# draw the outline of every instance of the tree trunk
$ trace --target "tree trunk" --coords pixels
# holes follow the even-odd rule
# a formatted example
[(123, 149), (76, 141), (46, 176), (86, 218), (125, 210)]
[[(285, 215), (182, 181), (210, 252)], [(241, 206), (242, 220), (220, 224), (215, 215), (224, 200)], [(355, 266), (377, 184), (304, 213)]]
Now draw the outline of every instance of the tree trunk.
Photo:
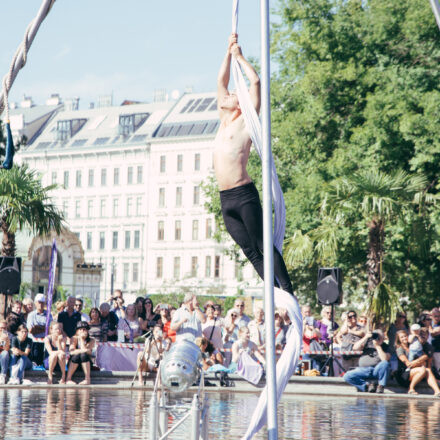
[(14, 257), (16, 256), (16, 252), (15, 233), (9, 232), (9, 225), (6, 223), (5, 218), (2, 218), (0, 226), (3, 233), (2, 242), (2, 248), (1, 255), (5, 256)]
[(367, 259), (368, 292), (371, 292), (381, 283), (381, 269), (383, 254), (384, 237), (385, 235), (383, 219), (373, 219), (368, 223), (369, 231), (369, 249)]

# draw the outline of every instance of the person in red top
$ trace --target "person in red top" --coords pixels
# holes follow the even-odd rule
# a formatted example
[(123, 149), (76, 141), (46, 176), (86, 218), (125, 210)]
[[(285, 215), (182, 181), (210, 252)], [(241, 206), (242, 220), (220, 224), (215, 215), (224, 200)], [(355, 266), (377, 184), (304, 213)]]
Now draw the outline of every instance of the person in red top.
[(171, 330), (170, 326), (171, 322), (171, 318), (169, 308), (170, 307), (166, 304), (160, 304), (159, 310), (160, 316), (160, 323), (161, 321), (163, 328), (162, 326), (163, 335), (164, 339), (168, 338), (173, 342), (175, 342), (176, 338), (176, 332), (172, 330)]
[(308, 354), (307, 352), (315, 350), (318, 348), (321, 335), (320, 331), (314, 325), (314, 320), (312, 316), (309, 316), (304, 319), (303, 340), (303, 346), (302, 348), (305, 353), (302, 357), (303, 360), (310, 360), (312, 369), (320, 371), (321, 365), (320, 358), (313, 355)]

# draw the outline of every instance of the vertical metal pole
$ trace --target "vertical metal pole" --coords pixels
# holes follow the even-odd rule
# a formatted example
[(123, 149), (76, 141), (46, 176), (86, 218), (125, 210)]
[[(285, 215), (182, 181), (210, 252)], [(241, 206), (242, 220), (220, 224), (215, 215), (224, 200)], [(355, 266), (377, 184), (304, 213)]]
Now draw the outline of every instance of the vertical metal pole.
[(150, 402), (149, 413), (149, 440), (156, 440), (157, 438), (157, 434), (158, 412), (158, 401), (156, 392), (153, 392)]
[(168, 403), (168, 399), (167, 392), (162, 390), (162, 394), (160, 400), (159, 425), (161, 436), (163, 436), (168, 430), (168, 412), (166, 408), (166, 406)]
[(263, 150), (262, 161), (263, 191), (264, 262), (264, 287), (266, 334), (266, 364), (267, 394), (267, 424), (269, 440), (278, 440), (277, 417), (277, 401), (276, 378), (275, 347), (274, 314), (274, 297), (273, 243), (272, 210), (272, 190), (271, 173), (272, 167), (270, 109), (270, 38), (269, 15), (269, 0), (261, 0), (261, 97), (262, 131)]
[(190, 439), (193, 440), (199, 440), (200, 434), (200, 416), (199, 399), (197, 394), (194, 394), (191, 407), (191, 430)]

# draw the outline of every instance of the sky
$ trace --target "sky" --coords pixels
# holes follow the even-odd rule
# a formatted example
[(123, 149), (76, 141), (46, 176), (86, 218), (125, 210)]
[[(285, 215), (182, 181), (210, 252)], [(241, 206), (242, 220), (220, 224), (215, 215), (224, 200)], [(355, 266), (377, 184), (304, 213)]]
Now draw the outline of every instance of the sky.
[[(152, 102), (154, 90), (165, 89), (170, 96), (175, 89), (182, 93), (189, 86), (196, 92), (215, 91), (217, 72), (226, 51), (228, 38), (232, 25), (232, 0), (57, 0), (41, 27), (30, 49), (27, 64), (19, 73), (12, 88), (9, 99), (19, 103), (24, 95), (31, 96), (36, 104), (43, 104), (52, 93), (59, 93), (62, 99), (80, 97), (80, 108), (88, 108), (90, 102), (96, 102), (99, 96), (113, 94), (113, 102), (116, 106), (126, 99)], [(26, 28), (38, 11), (41, 0), (0, 0), (2, 23), (0, 27), (0, 78), (7, 73), (14, 54), (23, 37)], [(260, 58), (260, 0), (240, 0), (238, 33), (240, 43), (246, 57)]]

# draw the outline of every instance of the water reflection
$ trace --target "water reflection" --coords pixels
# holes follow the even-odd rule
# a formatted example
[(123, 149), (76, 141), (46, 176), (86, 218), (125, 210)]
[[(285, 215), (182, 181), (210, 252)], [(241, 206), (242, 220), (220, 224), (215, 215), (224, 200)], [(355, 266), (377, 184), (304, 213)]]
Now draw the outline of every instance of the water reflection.
[[(11, 439), (107, 439), (146, 439), (148, 435), (148, 403), (151, 396), (150, 392), (134, 391), (110, 391), (86, 389), (70, 389), (56, 388), (44, 390), (4, 389), (0, 391), (0, 439)], [(440, 438), (440, 400), (421, 400), (357, 398), (337, 398), (322, 396), (286, 396), (279, 406), (279, 439), (361, 439), (365, 438), (406, 440)], [(212, 393), (210, 397), (210, 415), (209, 432), (212, 439), (235, 439), (244, 434), (258, 399), (258, 395)], [(170, 439), (188, 439), (189, 425), (185, 423)], [(266, 437), (264, 429), (256, 438), (262, 439)], [(170, 424), (175, 416), (169, 415)]]

